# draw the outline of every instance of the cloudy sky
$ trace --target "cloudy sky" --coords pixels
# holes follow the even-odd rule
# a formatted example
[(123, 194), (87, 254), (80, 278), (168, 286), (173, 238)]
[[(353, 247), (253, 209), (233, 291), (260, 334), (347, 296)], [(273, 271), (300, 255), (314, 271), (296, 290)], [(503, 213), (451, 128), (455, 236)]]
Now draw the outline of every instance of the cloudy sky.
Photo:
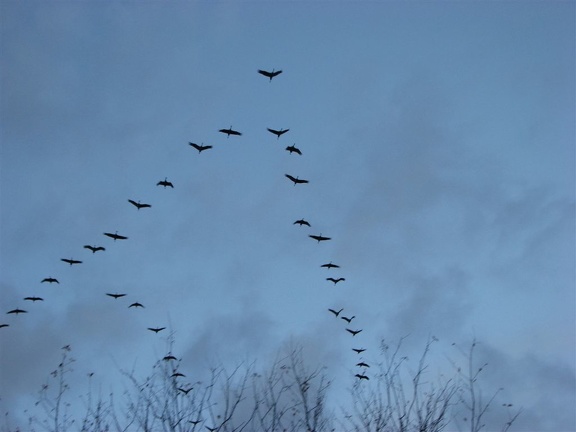
[[(166, 349), (166, 335), (148, 332), (147, 327), (167, 327), (174, 335), (183, 370), (199, 374), (213, 363), (270, 358), (291, 339), (303, 343), (311, 353), (309, 362), (327, 365), (339, 389), (352, 385), (356, 344), (368, 348), (365, 359), (377, 361), (378, 342), (407, 336), (406, 350), (418, 352), (431, 334), (439, 338), (438, 358), (452, 357), (451, 345), (479, 340), (478, 361), (488, 361), (486, 388), (504, 387), (505, 401), (524, 407), (516, 431), (567, 431), (575, 429), (575, 157), (575, 2), (218, 2), (0, 2), (2, 68), (1, 73), (0, 322), (10, 325), (0, 329), (0, 411), (18, 422), (33, 405), (39, 388), (59, 362), (62, 345), (71, 344), (76, 362), (72, 385), (85, 387), (85, 373), (94, 372), (102, 389), (113, 389), (118, 370), (136, 365), (146, 371)], [(353, 339), (326, 308), (344, 309), (364, 331)], [(271, 83), (256, 69), (283, 70)], [(214, 146), (201, 154), (188, 145), (190, 141)], [(116, 231), (130, 239), (114, 242), (102, 233)], [(218, 130), (232, 126), (243, 134), (228, 138)], [(308, 184), (291, 185), (286, 173), (309, 180)], [(322, 233), (333, 240), (319, 244), (307, 236)], [(265, 128), (291, 129), (278, 139)], [(103, 245), (107, 251), (92, 254), (84, 245)], [(62, 263), (61, 257), (83, 260), (77, 267)], [(319, 268), (329, 260), (342, 266), (339, 270)], [(155, 185), (166, 177), (175, 184), (173, 189)], [(153, 205), (138, 211), (127, 199)], [(301, 156), (284, 151), (292, 143), (302, 150)], [(327, 276), (346, 277), (337, 286), (325, 280)], [(39, 283), (47, 276), (58, 277), (60, 284)], [(310, 221), (311, 227), (293, 225), (300, 217)], [(15, 308), (27, 309), (27, 315), (5, 314)], [(23, 301), (26, 296), (42, 296), (44, 302)], [(116, 301), (104, 293), (127, 293)], [(145, 309), (127, 308), (137, 300)]]

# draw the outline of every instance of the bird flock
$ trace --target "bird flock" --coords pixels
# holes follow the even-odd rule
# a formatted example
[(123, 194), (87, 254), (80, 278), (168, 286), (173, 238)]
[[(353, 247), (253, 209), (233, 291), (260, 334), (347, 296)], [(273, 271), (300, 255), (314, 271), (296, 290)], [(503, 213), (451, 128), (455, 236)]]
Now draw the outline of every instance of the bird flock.
[[(344, 315), (344, 308), (338, 308), (330, 307), (326, 310), (337, 319), (341, 320), (344, 324), (343, 330), (350, 334), (355, 342), (364, 329), (355, 327), (352, 322), (356, 319), (355, 315)], [(356, 366), (357, 373), (353, 375), (359, 380), (370, 380), (366, 372), (370, 366), (360, 357)], [(131, 199), (127, 199), (128, 203), (139, 211), (152, 208), (151, 204)], [(261, 75), (268, 78), (270, 82), (276, 77), (281, 74), (283, 70), (276, 70), (268, 71), (260, 69), (256, 71)], [(114, 242), (128, 240), (127, 236), (119, 234), (115, 232), (103, 232), (103, 235)], [(292, 182), (294, 186), (308, 184), (309, 180), (286, 173), (285, 177)], [(91, 252), (91, 254), (106, 252), (106, 247), (95, 244), (86, 244), (82, 247)], [(231, 126), (218, 131), (228, 137), (241, 137), (242, 133)], [(213, 148), (213, 146), (189, 142), (188, 144), (200, 154)], [(265, 128), (278, 140), (291, 130), (283, 129)], [(308, 237), (314, 240), (319, 244), (333, 239), (320, 233), (318, 234), (309, 234)], [(80, 265), (84, 261), (73, 257), (59, 259), (70, 266)], [(330, 261), (319, 266), (329, 271), (339, 270), (341, 266)], [(117, 301), (126, 297), (128, 293), (106, 292), (105, 295)], [(293, 144), (284, 148), (290, 155), (294, 154), (302, 156), (303, 152)], [(174, 184), (166, 178), (157, 182), (156, 186), (164, 188), (175, 188)], [(58, 279), (50, 275), (40, 280), (40, 283), (51, 284), (61, 284)], [(336, 277), (330, 276), (325, 278), (335, 286), (347, 280), (341, 276)], [(9, 310), (6, 314), (15, 316), (28, 313), (28, 311), (19, 307)], [(308, 220), (301, 218), (292, 223), (301, 227), (313, 228)], [(45, 301), (42, 297), (33, 296), (23, 297), (23, 301), (33, 303)], [(126, 306), (131, 309), (141, 309), (146, 307), (137, 300)], [(166, 329), (166, 326), (151, 326), (146, 329), (156, 334)], [(352, 351), (361, 356), (366, 350), (365, 348), (351, 347)], [(174, 369), (172, 376), (174, 379), (186, 376)], [(173, 355), (169, 354), (162, 359), (168, 361), (177, 359)], [(7, 323), (0, 323), (0, 328), (5, 328), (11, 325)], [(180, 387), (181, 391), (186, 394), (191, 390)]]

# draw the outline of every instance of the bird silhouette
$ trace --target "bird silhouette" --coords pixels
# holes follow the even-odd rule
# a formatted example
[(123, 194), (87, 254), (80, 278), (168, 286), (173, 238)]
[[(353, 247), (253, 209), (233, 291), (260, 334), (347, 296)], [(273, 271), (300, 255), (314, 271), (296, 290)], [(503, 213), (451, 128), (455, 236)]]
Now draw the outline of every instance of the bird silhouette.
[(329, 277), (325, 279), (332, 282), (336, 285), (338, 282), (345, 281), (345, 278), (341, 277), (337, 278)]
[(105, 248), (100, 246), (84, 245), (83, 247), (92, 251), (92, 253), (94, 253), (98, 251), (105, 251)]
[(164, 357), (163, 358), (164, 361), (176, 360), (178, 359), (174, 356), (170, 354)]
[(282, 73), (282, 70), (276, 71), (273, 69), (271, 72), (264, 70), (259, 69), (258, 72), (259, 73), (264, 76), (268, 77), (270, 82), (273, 78)]
[(55, 278), (49, 277), (48, 278), (44, 278), (41, 282), (42, 283), (58, 283), (59, 285), (59, 281)]
[(192, 386), (191, 388), (187, 389), (181, 388), (179, 388), (177, 389), (187, 395), (191, 390), (193, 390)]
[(242, 133), (231, 128), (233, 127), (231, 125), (230, 128), (224, 129), (220, 129), (219, 132), (227, 134), (228, 139), (230, 135), (241, 136), (242, 134)]
[(144, 308), (144, 307), (141, 303), (137, 302), (135, 302), (133, 303), (127, 307), (131, 308), (134, 307), (138, 308), (136, 307)]
[(179, 372), (175, 372), (170, 376), (175, 378), (178, 377), (185, 377), (185, 375)]
[(0, 324), (0, 328), (7, 327), (9, 327), (9, 324), (7, 324), (3, 323), (5, 324)]
[(199, 419), (194, 421), (189, 420), (188, 422), (194, 425), (195, 425), (203, 421), (204, 420)]
[(165, 329), (165, 327), (160, 327), (162, 328), (148, 328), (148, 330), (152, 331), (156, 333), (157, 333)]
[(355, 374), (355, 377), (359, 378), (360, 380), (364, 379), (365, 380), (369, 380), (369, 377), (365, 375), (361, 374)]
[(215, 427), (211, 427), (205, 426), (205, 428), (209, 430), (210, 432), (214, 432), (218, 429)]
[(301, 226), (304, 225), (308, 226), (309, 227), (311, 226), (309, 222), (304, 219), (298, 219), (300, 220), (296, 220), (293, 224), (297, 224)]
[(360, 362), (356, 364), (356, 366), (368, 368), (370, 367), (367, 363), (363, 362)]
[(321, 265), (321, 267), (330, 269), (331, 268), (340, 268), (340, 266), (332, 263), (333, 262), (331, 262)]
[(35, 296), (31, 297), (25, 297), (24, 300), (29, 301), (35, 302), (38, 301), (44, 301), (44, 299), (40, 297), (36, 297)]
[(115, 299), (116, 299), (126, 296), (126, 294), (112, 293), (106, 293), (106, 295), (114, 298)]
[(291, 145), (293, 146), (288, 146), (287, 145), (286, 150), (290, 152), (290, 154), (293, 153), (293, 152), (299, 154), (297, 155), (302, 155), (302, 154), (301, 150), (296, 147), (294, 146), (296, 145)]
[(267, 128), (268, 131), (276, 135), (278, 140), (280, 136), (289, 131), (289, 129), (282, 129), (278, 130), (269, 128)]
[(17, 309), (10, 310), (7, 314), (13, 314), (17, 315), (21, 313), (28, 313), (26, 312), (28, 311), (17, 308)]
[(302, 184), (309, 183), (309, 181), (308, 180), (300, 179), (291, 175), (287, 174), (285, 174), (286, 177), (291, 180), (294, 184), (294, 185), (298, 184)]
[(169, 187), (174, 188), (173, 184), (169, 181), (167, 181), (167, 177), (165, 177), (165, 179), (157, 183), (157, 186), (163, 186), (164, 188)]
[(69, 259), (62, 258), (61, 261), (68, 263), (71, 266), (75, 264), (80, 264), (83, 262), (79, 260)]
[(203, 143), (200, 145), (199, 145), (195, 143), (189, 142), (189, 145), (195, 148), (200, 153), (203, 151), (207, 150), (212, 148), (214, 146), (208, 145), (203, 145)]
[(362, 353), (363, 352), (367, 350), (362, 348), (361, 349), (353, 348), (352, 348), (353, 352), (354, 351), (358, 354)]
[(332, 240), (330, 239), (332, 238), (328, 237), (322, 236), (322, 234), (318, 235), (309, 235), (309, 237), (314, 239), (318, 241), (318, 243), (322, 241)]
[(351, 336), (354, 336), (361, 332), (362, 330), (363, 329), (357, 330), (352, 330), (348, 328), (345, 329), (353, 335)]
[(128, 239), (128, 237), (120, 235), (117, 234), (117, 230), (115, 233), (111, 233), (105, 232), (104, 235), (105, 235), (113, 239), (115, 240), (113, 241), (120, 240), (124, 240)]
[(349, 324), (355, 317), (356, 316), (348, 317), (342, 316), (341, 319), (346, 321)]
[(332, 314), (333, 313), (337, 318), (339, 315), (343, 310), (343, 308), (341, 308), (341, 309), (337, 311), (333, 309), (330, 309), (329, 307), (328, 312), (329, 310)]
[(128, 199), (128, 203), (129, 202), (133, 205), (139, 210), (142, 208), (149, 208), (152, 206), (149, 204), (141, 204), (140, 201), (137, 202), (131, 199)]

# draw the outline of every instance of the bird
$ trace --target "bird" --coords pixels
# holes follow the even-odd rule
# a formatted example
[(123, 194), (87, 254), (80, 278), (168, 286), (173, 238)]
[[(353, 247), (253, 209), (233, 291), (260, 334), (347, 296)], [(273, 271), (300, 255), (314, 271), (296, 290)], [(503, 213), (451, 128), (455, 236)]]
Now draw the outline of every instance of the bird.
[(179, 372), (175, 372), (170, 376), (175, 378), (178, 377), (185, 377), (185, 375)]
[(44, 299), (40, 297), (35, 297), (36, 296), (32, 297), (25, 297), (24, 300), (29, 301), (35, 302), (38, 301), (43, 301)]
[(205, 150), (211, 149), (214, 146), (208, 145), (203, 145), (203, 143), (200, 144), (202, 145), (199, 145), (195, 143), (189, 142), (189, 145), (195, 148), (200, 153)]
[(362, 348), (361, 349), (353, 348), (352, 348), (353, 352), (354, 351), (358, 354), (362, 353), (363, 352), (367, 350)]
[(341, 277), (340, 277), (336, 279), (332, 277), (327, 277), (326, 280), (331, 281), (336, 285), (338, 282), (345, 281), (345, 278)]
[(291, 175), (287, 174), (285, 174), (286, 177), (291, 180), (294, 184), (294, 185), (298, 184), (302, 184), (309, 183), (309, 181), (308, 180), (300, 179)]
[(3, 323), (5, 324), (0, 324), (0, 328), (7, 327), (9, 327), (9, 324), (7, 324)]
[(114, 234), (106, 232), (103, 234), (105, 235), (113, 239), (115, 240), (113, 241), (120, 240), (124, 240), (128, 239), (128, 237), (120, 235), (117, 234), (117, 230)]
[(368, 368), (370, 367), (367, 363), (363, 362), (360, 362), (356, 364), (356, 366)]
[(27, 311), (26, 311), (18, 308), (16, 309), (10, 310), (10, 311), (6, 313), (9, 314), (15, 314), (17, 315), (21, 313), (27, 313)]
[(152, 331), (156, 333), (157, 333), (165, 329), (165, 327), (160, 327), (162, 328), (148, 328), (148, 330)]
[(343, 308), (339, 309), (341, 310), (335, 311), (337, 310), (331, 309), (329, 307), (328, 311), (332, 312), (337, 318), (339, 315), (343, 310)]
[(218, 429), (215, 427), (211, 427), (205, 426), (205, 428), (209, 430), (210, 432), (214, 432)]
[(141, 303), (137, 302), (135, 302), (128, 306), (128, 308), (137, 307), (139, 307), (144, 308), (144, 307)]
[(352, 330), (348, 328), (345, 329), (353, 335), (351, 336), (354, 336), (362, 331), (362, 329), (358, 330)]
[(240, 136), (243, 134), (233, 129), (232, 130), (232, 126), (229, 127), (231, 128), (225, 129), (220, 129), (219, 132), (227, 134), (227, 138), (228, 137), (231, 135)]
[(174, 188), (173, 184), (169, 181), (167, 181), (167, 177), (165, 177), (165, 179), (158, 182), (157, 185), (158, 186), (163, 186), (164, 188), (169, 187)]
[(264, 76), (268, 77), (270, 82), (273, 78), (282, 73), (282, 70), (276, 71), (273, 68), (272, 72), (271, 72), (264, 70), (259, 69), (258, 72), (259, 73)]
[(332, 239), (329, 237), (322, 236), (322, 234), (318, 235), (309, 235), (309, 237), (314, 239), (318, 241), (318, 242), (330, 240)]
[(297, 224), (301, 226), (304, 225), (308, 226), (309, 227), (311, 226), (309, 222), (304, 219), (298, 219), (300, 220), (296, 220), (293, 224)]
[(116, 299), (126, 296), (126, 294), (112, 293), (106, 293), (106, 295), (114, 298), (115, 299)]
[(47, 277), (42, 280), (41, 283), (46, 283), (44, 282), (51, 283), (58, 283), (59, 285), (59, 281), (55, 278), (51, 277)]
[(290, 152), (290, 154), (293, 153), (293, 152), (299, 154), (297, 155), (302, 155), (302, 154), (301, 150), (296, 147), (294, 146), (296, 145), (291, 145), (293, 146), (288, 146), (287, 145), (286, 150)]
[(83, 262), (79, 260), (78, 260), (62, 258), (61, 261), (68, 263), (72, 266), (74, 264), (79, 264)]
[(369, 377), (365, 375), (361, 374), (355, 374), (355, 377), (359, 378), (360, 380), (365, 379), (365, 380), (369, 380)]
[(83, 247), (92, 251), (92, 253), (94, 253), (98, 251), (105, 251), (105, 248), (101, 246), (97, 246), (85, 245)]
[(199, 419), (200, 420), (191, 421), (190, 419), (188, 422), (194, 425), (198, 424), (199, 423), (203, 421)]
[(177, 389), (187, 395), (191, 390), (193, 390), (192, 386), (191, 388), (187, 389), (181, 388), (179, 388)]
[(289, 131), (289, 129), (282, 129), (278, 130), (270, 128), (267, 128), (268, 131), (276, 135), (278, 140), (280, 136)]
[(341, 319), (346, 321), (349, 324), (355, 317), (356, 316), (348, 317), (342, 316)]
[(328, 269), (333, 268), (340, 268), (340, 266), (332, 263), (333, 262), (331, 262), (321, 265), (321, 267), (328, 268)]
[(132, 204), (139, 210), (142, 208), (149, 208), (152, 206), (149, 204), (141, 204), (140, 201), (137, 202), (133, 200), (129, 199), (128, 198), (128, 202), (129, 202)]
[(176, 360), (178, 359), (174, 356), (170, 354), (164, 357), (163, 358), (164, 361)]

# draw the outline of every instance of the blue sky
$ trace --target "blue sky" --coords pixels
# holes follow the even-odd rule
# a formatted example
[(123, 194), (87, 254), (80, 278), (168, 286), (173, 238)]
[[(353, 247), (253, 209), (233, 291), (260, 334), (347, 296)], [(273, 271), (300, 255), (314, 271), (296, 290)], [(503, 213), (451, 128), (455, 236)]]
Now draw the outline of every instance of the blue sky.
[[(201, 372), (216, 359), (225, 362), (258, 357), (264, 363), (289, 340), (301, 341), (332, 374), (343, 377), (338, 387), (351, 386), (351, 338), (326, 310), (343, 307), (365, 331), (356, 338), (376, 355), (379, 339), (394, 340), (409, 334), (405, 349), (419, 352), (430, 333), (441, 339), (440, 358), (455, 341), (464, 345), (476, 336), (489, 366), (486, 386), (506, 387), (505, 397), (524, 408), (517, 430), (565, 431), (574, 429), (576, 309), (574, 259), (575, 27), (573, 2), (171, 2), (4, 2), (0, 4), (2, 67), (1, 73), (0, 312), (20, 307), (30, 312), (21, 316), (1, 315), (10, 326), (0, 329), (0, 410), (19, 418), (58, 361), (63, 344), (73, 345), (79, 388), (84, 384), (84, 371), (95, 371), (104, 388), (111, 388), (119, 368), (149, 367), (165, 348), (165, 340), (145, 330), (151, 326), (169, 326), (174, 332), (185, 369)], [(256, 73), (257, 69), (283, 69), (272, 82)], [(115, 243), (101, 234), (106, 231), (127, 235), (130, 240)], [(188, 145), (189, 140), (214, 146), (200, 155)], [(233, 125), (243, 136), (227, 138), (217, 130)], [(152, 208), (138, 211), (127, 202), (128, 198), (152, 204)], [(309, 184), (292, 186), (285, 173), (310, 180)], [(102, 244), (108, 250), (92, 255), (83, 244)], [(307, 236), (321, 233), (333, 239), (319, 245)], [(318, 266), (330, 260), (343, 267), (329, 272)], [(83, 259), (81, 266), (68, 267), (59, 258)], [(174, 183), (174, 190), (155, 186), (165, 176)], [(39, 284), (47, 275), (59, 278), (59, 286)], [(324, 278), (343, 275), (347, 281), (334, 286)], [(105, 292), (126, 292), (126, 299), (110, 300)], [(46, 299), (31, 305), (21, 299), (34, 294)], [(302, 157), (283, 150), (293, 143), (303, 151)], [(278, 139), (265, 129), (291, 129)], [(133, 300), (145, 304), (145, 310), (127, 310)], [(311, 228), (292, 225), (299, 218), (310, 220)]]

